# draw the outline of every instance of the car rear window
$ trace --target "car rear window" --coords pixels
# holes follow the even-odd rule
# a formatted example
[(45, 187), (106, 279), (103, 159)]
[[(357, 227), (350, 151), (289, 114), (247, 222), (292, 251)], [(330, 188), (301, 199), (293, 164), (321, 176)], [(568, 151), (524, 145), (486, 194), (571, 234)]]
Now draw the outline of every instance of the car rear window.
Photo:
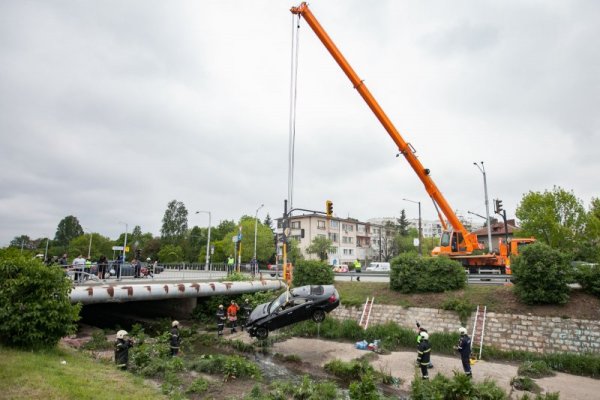
[(310, 291), (311, 295), (323, 295), (324, 293), (324, 287), (321, 285), (317, 285), (319, 286), (312, 286), (310, 287)]

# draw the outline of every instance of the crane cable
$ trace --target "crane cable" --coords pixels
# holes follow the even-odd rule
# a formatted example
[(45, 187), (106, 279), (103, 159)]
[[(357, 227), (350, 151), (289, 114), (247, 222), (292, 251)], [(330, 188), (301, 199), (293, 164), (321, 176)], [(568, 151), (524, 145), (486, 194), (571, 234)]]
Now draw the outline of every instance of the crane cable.
[[(289, 122), (288, 167), (288, 201), (290, 211), (293, 207), (293, 193), (294, 177), (295, 155), (296, 118), (297, 91), (298, 60), (300, 17), (298, 14), (298, 23), (295, 22), (295, 15), (292, 15), (291, 67), (290, 86), (290, 99)], [(286, 293), (286, 304), (289, 300), (290, 294), (290, 286), (288, 283)], [(285, 262), (288, 263), (286, 258)]]
[(300, 17), (298, 14), (298, 23), (295, 23), (294, 15), (292, 15), (292, 33), (291, 56), (290, 98), (289, 131), (288, 164), (288, 195), (289, 209), (293, 209), (293, 194), (294, 176), (295, 154), (296, 117), (297, 91), (298, 60)]

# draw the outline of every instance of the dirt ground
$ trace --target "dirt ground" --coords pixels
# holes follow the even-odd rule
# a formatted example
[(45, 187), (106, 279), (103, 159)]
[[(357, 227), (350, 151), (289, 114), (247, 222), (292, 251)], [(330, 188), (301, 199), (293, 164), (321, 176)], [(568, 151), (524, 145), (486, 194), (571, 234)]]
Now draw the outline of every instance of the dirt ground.
[[(272, 352), (284, 355), (296, 355), (302, 359), (304, 365), (322, 366), (333, 359), (348, 361), (365, 355), (368, 351), (355, 349), (353, 344), (315, 339), (294, 338), (281, 342), (275, 343)], [(595, 400), (600, 398), (600, 380), (560, 373), (555, 376), (535, 380), (544, 392), (560, 392), (560, 399)], [(371, 363), (375, 369), (401, 379), (402, 383), (399, 392), (407, 393), (410, 389), (410, 384), (416, 371), (414, 364), (416, 357), (416, 352), (393, 352), (388, 355), (379, 355)], [(508, 393), (511, 393), (511, 399), (516, 399), (522, 396), (525, 392), (516, 391), (511, 388), (510, 381), (517, 373), (518, 365), (514, 364), (478, 361), (472, 368), (475, 381), (482, 381), (486, 378), (491, 378)], [(430, 378), (439, 373), (451, 377), (454, 371), (463, 371), (459, 357), (438, 356), (433, 353), (432, 360), (434, 367), (430, 372)]]

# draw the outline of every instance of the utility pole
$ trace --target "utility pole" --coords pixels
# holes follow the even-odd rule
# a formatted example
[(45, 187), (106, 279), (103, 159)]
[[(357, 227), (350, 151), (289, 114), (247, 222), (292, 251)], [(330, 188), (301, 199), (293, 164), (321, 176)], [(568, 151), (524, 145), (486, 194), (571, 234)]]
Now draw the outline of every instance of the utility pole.
[(485, 200), (487, 228), (488, 234), (488, 250), (491, 254), (492, 250), (492, 245), (491, 228), (489, 212), (489, 208), (488, 193), (487, 186), (486, 173), (483, 160), (480, 164), (476, 162), (472, 163), (483, 173), (484, 187)]
[(419, 201), (415, 201), (404, 198), (403, 200), (406, 201), (418, 204), (418, 227), (419, 245), (418, 245), (420, 257), (421, 256), (423, 255), (422, 248), (422, 237), (423, 239), (422, 232), (422, 228), (421, 207), (421, 202)]

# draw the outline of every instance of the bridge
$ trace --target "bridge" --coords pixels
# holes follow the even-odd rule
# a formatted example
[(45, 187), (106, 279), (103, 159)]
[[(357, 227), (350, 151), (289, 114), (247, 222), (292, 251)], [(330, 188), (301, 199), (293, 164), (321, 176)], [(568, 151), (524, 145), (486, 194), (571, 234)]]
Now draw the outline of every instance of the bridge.
[[(159, 314), (177, 315), (183, 317), (189, 315), (197, 305), (197, 299), (218, 295), (231, 296), (262, 291), (276, 291), (288, 287), (283, 281), (278, 279), (263, 279), (259, 276), (252, 280), (246, 281), (226, 281), (226, 271), (176, 270), (166, 270), (157, 275), (140, 278), (129, 276), (118, 278), (114, 277), (102, 280), (91, 274), (76, 272), (82, 275), (82, 282), (74, 282), (74, 286), (70, 294), (70, 300), (72, 304), (80, 303), (86, 306), (113, 303), (145, 302), (139, 306), (146, 308), (150, 307)], [(75, 278), (75, 270), (68, 274)]]

